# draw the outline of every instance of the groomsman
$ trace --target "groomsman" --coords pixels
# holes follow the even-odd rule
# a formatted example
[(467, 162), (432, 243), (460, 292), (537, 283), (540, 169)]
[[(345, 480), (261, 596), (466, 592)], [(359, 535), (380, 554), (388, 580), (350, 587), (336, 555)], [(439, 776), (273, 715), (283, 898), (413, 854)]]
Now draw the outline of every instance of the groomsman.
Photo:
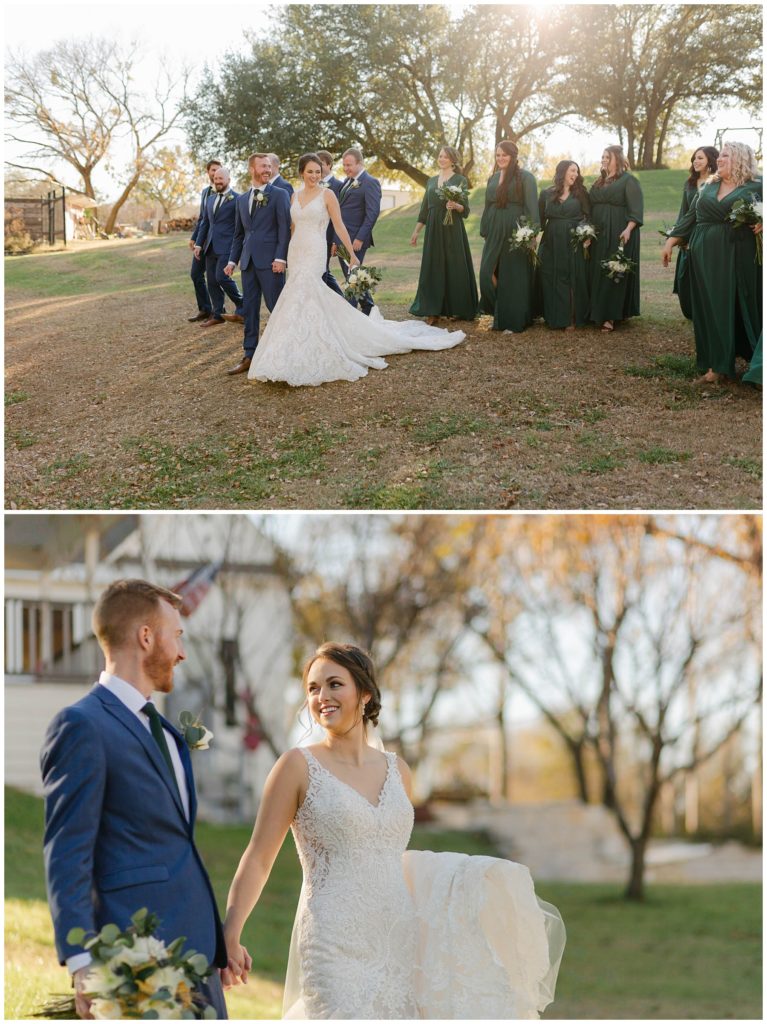
[(282, 188), (287, 191), (290, 196), (294, 191), (293, 186), (280, 175), (280, 160), (277, 154), (269, 153), (267, 156), (270, 162), (271, 170), (271, 176), (269, 180), (269, 184), (278, 187)]
[[(206, 328), (223, 324), (227, 319), (244, 324), (243, 307), (243, 297), (232, 277), (224, 274), (232, 244), (235, 226), (237, 193), (231, 188), (228, 168), (219, 167), (214, 174), (213, 183), (214, 190), (206, 201), (204, 217), (197, 231), (197, 242), (194, 252), (196, 257), (205, 264), (208, 290), (212, 303), (212, 312), (210, 318), (202, 323), (201, 327)], [(234, 314), (224, 314), (225, 292), (236, 306)]]
[[(203, 262), (193, 256), (190, 275), (194, 286), (198, 308), (198, 313), (188, 318), (189, 322), (205, 321), (210, 318), (212, 311), (212, 305), (205, 281), (205, 268)], [(206, 169), (210, 183), (201, 190), (198, 219), (189, 242), (189, 249), (194, 250), (196, 244), (198, 231), (204, 215), (205, 204), (213, 189), (213, 176), (217, 168), (221, 166), (221, 161), (214, 159), (207, 162)]]
[(229, 261), (224, 269), (226, 275), (231, 276), (240, 260), (244, 299), (244, 319), (243, 355), (240, 362), (226, 373), (233, 375), (248, 372), (259, 338), (261, 299), (265, 301), (269, 312), (273, 310), (284, 284), (291, 224), (290, 199), (286, 189), (271, 184), (272, 166), (268, 154), (253, 154), (248, 161), (253, 187), (237, 198), (235, 227)]
[[(347, 176), (339, 193), (339, 200), (342, 220), (353, 242), (353, 249), (362, 264), (368, 248), (374, 245), (372, 231), (380, 213), (381, 197), (381, 189), (380, 182), (367, 173), (364, 167), (362, 151), (356, 148), (350, 148), (345, 151), (342, 160), (344, 170)], [(360, 302), (361, 311), (368, 316), (374, 303), (369, 293)], [(334, 232), (333, 241), (333, 255), (340, 242), (338, 236)], [(348, 276), (348, 265), (338, 257), (344, 274)], [(356, 307), (356, 299), (349, 302)]]
[[(320, 160), (323, 172), (321, 184), (330, 189), (338, 197), (342, 187), (342, 181), (333, 175), (333, 158), (331, 153), (325, 150), (319, 149), (315, 151)], [(336, 279), (330, 271), (329, 264), (332, 253), (332, 246), (335, 232), (331, 221), (328, 226), (327, 233), (327, 251), (326, 268), (322, 279), (331, 289), (342, 295), (342, 291)]]

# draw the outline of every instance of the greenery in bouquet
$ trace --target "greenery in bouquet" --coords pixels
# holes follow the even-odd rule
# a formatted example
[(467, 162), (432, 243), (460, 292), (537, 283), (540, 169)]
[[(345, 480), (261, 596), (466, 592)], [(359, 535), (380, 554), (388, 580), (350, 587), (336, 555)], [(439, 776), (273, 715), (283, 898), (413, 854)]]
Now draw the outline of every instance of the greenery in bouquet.
[[(155, 936), (161, 920), (143, 908), (131, 916), (132, 925), (122, 932), (115, 924), (108, 924), (88, 940), (82, 927), (71, 929), (66, 940), (73, 945), (81, 945), (93, 957), (85, 981), (85, 995), (91, 999), (91, 1013), (95, 1019), (216, 1019), (216, 1010), (204, 1001), (199, 992), (199, 986), (212, 971), (205, 956), (193, 950), (181, 951), (186, 938), (181, 936), (168, 945)], [(56, 1019), (77, 1019), (74, 995), (57, 997), (35, 1014), (35, 1018)]]
[(540, 261), (536, 248), (536, 240), (538, 232), (530, 223), (527, 217), (523, 216), (518, 219), (517, 225), (509, 239), (510, 251), (521, 251), (527, 254), (534, 266), (538, 265)]
[[(754, 195), (749, 197), (740, 199), (733, 203), (728, 219), (736, 229), (742, 226), (754, 227), (752, 226), (763, 223), (763, 203), (761, 199)], [(755, 234), (756, 248), (756, 262), (762, 266), (762, 259), (763, 241), (761, 232)]]
[(349, 274), (342, 292), (346, 298), (357, 300), (364, 298), (366, 294), (374, 292), (382, 277), (381, 271), (374, 266), (364, 266), (360, 265), (353, 268)]
[(607, 259), (601, 261), (601, 267), (605, 275), (616, 284), (620, 283), (627, 274), (634, 273), (636, 266), (636, 262), (627, 257), (624, 252), (624, 246), (621, 244), (613, 255)]
[(588, 241), (592, 242), (596, 240), (598, 236), (597, 228), (593, 224), (586, 222), (582, 222), (570, 231), (572, 248), (576, 251), (580, 248), (583, 253), (584, 259), (590, 259), (590, 254), (589, 247), (584, 244)]
[[(464, 186), (456, 185), (449, 185), (445, 184), (436, 188), (436, 193), (439, 199), (445, 203), (452, 201), (465, 207), (468, 203), (468, 191)], [(443, 219), (443, 225), (451, 225), (453, 222), (453, 210), (446, 208), (445, 215)]]

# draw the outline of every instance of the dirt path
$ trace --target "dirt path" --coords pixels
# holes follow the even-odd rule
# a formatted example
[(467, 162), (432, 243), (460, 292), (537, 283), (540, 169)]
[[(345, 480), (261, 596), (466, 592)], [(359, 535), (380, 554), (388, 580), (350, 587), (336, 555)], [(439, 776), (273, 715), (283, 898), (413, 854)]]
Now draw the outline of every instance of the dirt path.
[[(761, 393), (741, 385), (700, 389), (691, 384), (691, 331), (664, 294), (662, 303), (647, 282), (655, 314), (631, 322), (608, 338), (592, 328), (569, 335), (537, 325), (519, 337), (490, 332), (488, 317), (469, 327), (467, 342), (450, 351), (391, 357), (390, 367), (353, 384), (342, 382), (313, 389), (249, 383), (224, 373), (240, 356), (241, 330), (230, 324), (205, 333), (184, 320), (192, 308), (187, 251), (178, 239), (150, 240), (83, 253), (31, 257), (7, 279), (6, 302), (6, 507), (17, 508), (640, 508), (755, 508), (761, 506)], [(383, 313), (401, 319), (404, 307), (388, 305)]]

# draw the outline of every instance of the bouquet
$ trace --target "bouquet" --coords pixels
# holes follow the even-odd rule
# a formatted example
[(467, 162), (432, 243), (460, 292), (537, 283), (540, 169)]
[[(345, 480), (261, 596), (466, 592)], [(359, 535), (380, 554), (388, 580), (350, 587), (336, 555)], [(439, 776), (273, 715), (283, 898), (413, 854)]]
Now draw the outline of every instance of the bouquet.
[(635, 271), (636, 263), (632, 260), (625, 256), (623, 243), (621, 243), (616, 253), (607, 259), (601, 261), (601, 267), (608, 278), (617, 284), (621, 282), (626, 275)]
[[(96, 1019), (216, 1019), (215, 1008), (205, 1003), (196, 988), (211, 972), (207, 959), (193, 950), (181, 953), (185, 937), (176, 938), (168, 947), (153, 934), (161, 921), (144, 908), (132, 916), (132, 925), (122, 932), (115, 924), (106, 924), (98, 934), (87, 940), (85, 931), (80, 928), (71, 929), (66, 940), (73, 945), (82, 945), (93, 958), (86, 977), (86, 994), (91, 1000), (91, 1012)], [(38, 1018), (77, 1019), (74, 996), (60, 996), (33, 1015)]]
[(535, 267), (540, 261), (535, 248), (535, 241), (538, 231), (529, 224), (527, 217), (523, 216), (517, 221), (517, 226), (509, 239), (510, 251), (522, 251), (527, 253)]
[(351, 257), (348, 251), (344, 245), (339, 242), (336, 246), (336, 255), (344, 262), (348, 265), (351, 261)]
[[(763, 202), (756, 195), (738, 200), (734, 203), (728, 219), (736, 228), (742, 226), (751, 226), (763, 223)], [(756, 262), (762, 266), (762, 254), (763, 244), (762, 233), (754, 235), (756, 244)]]
[(590, 255), (589, 248), (584, 244), (587, 240), (594, 241), (599, 236), (595, 226), (587, 222), (580, 224), (570, 231), (572, 248), (576, 251), (581, 248), (583, 252), (584, 259), (590, 259)]
[(364, 267), (360, 265), (353, 268), (348, 275), (343, 291), (344, 296), (348, 299), (358, 300), (364, 298), (366, 294), (374, 292), (382, 277), (382, 272), (373, 266)]
[[(444, 202), (452, 201), (460, 204), (465, 207), (468, 203), (468, 191), (464, 186), (456, 185), (445, 185), (437, 187), (436, 192), (439, 199)], [(453, 222), (453, 209), (446, 209), (445, 215), (443, 221), (443, 225), (451, 225)]]

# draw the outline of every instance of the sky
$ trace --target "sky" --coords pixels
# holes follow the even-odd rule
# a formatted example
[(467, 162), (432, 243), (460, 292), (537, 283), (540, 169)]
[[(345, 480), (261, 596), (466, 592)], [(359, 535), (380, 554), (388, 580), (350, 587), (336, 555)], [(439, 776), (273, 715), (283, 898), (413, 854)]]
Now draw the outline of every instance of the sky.
[[(104, 0), (98, 5), (60, 3), (56, 4), (14, 3), (4, 6), (5, 48), (12, 53), (20, 49), (32, 52), (46, 48), (59, 39), (88, 34), (139, 40), (146, 49), (146, 72), (151, 78), (162, 64), (169, 67), (187, 62), (193, 69), (193, 76), (199, 75), (205, 63), (215, 65), (216, 58), (228, 50), (246, 50), (248, 45), (244, 32), (255, 28), (269, 4), (250, 0), (229, 0), (225, 6), (187, 4), (177, 0), (168, 0), (155, 4), (128, 4), (114, 0)], [(588, 134), (562, 126), (555, 129), (542, 141), (547, 154), (567, 154), (583, 165), (593, 163), (604, 146), (615, 141), (611, 132)], [(734, 109), (721, 108), (711, 120), (712, 127), (747, 125), (750, 121), (745, 113)], [(114, 192), (114, 180), (103, 170), (96, 174), (96, 186), (108, 193)], [(682, 140), (690, 150), (701, 141), (697, 134)], [(167, 139), (167, 144), (184, 144), (183, 132)], [(457, 14), (466, 4), (453, 3), (444, 5)], [(14, 148), (6, 146), (7, 159), (13, 159)], [(546, 6), (545, 0), (534, 6)]]

